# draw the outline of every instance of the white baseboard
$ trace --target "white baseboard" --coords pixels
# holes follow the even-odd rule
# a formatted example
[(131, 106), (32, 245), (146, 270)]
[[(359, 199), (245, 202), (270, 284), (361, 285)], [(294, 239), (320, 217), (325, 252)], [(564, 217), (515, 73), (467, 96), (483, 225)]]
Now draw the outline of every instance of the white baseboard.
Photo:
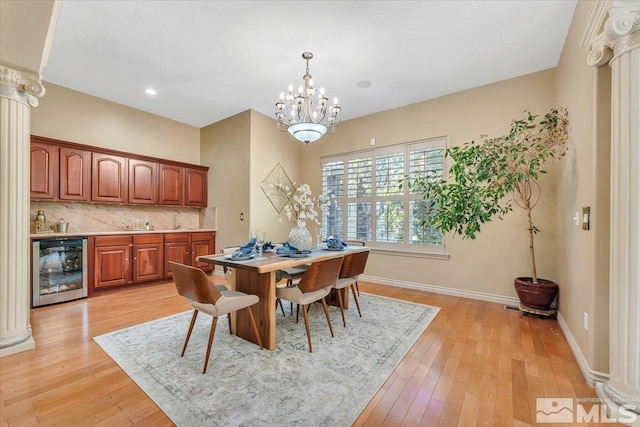
[(596, 387), (597, 383), (606, 383), (609, 378), (608, 374), (591, 369), (577, 342), (573, 336), (568, 326), (561, 313), (557, 312), (557, 319), (561, 329), (571, 349), (585, 379), (589, 386)]
[(403, 281), (379, 277), (365, 275), (361, 275), (360, 280), (381, 284), (411, 289), (431, 292), (441, 294), (454, 296), (502, 304), (513, 305), (519, 306), (519, 299), (514, 297), (510, 297), (493, 294), (462, 290), (438, 286), (419, 283)]

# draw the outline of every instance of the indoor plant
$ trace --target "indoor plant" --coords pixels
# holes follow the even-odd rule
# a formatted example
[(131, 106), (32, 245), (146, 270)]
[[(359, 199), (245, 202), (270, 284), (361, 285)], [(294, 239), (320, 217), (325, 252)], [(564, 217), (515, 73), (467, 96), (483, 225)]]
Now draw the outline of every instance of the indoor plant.
[(526, 118), (512, 121), (510, 131), (505, 135), (493, 138), (481, 135), (479, 143), (473, 141), (446, 150), (446, 156), (454, 161), (449, 171), (450, 179), (434, 176), (419, 176), (406, 180), (412, 192), (420, 192), (427, 201), (428, 211), (425, 222), (442, 232), (452, 232), (474, 240), (482, 224), (498, 216), (501, 220), (504, 215), (512, 210), (512, 201), (526, 212), (528, 223), (528, 239), (531, 261), (531, 277), (522, 277), (515, 279), (516, 290), (522, 303), (535, 308), (548, 309), (558, 289), (555, 283), (538, 278), (534, 246), (534, 235), (539, 232), (532, 219), (532, 211), (539, 201), (541, 189), (538, 179), (550, 162), (564, 155), (568, 138), (568, 114), (566, 108), (552, 109), (538, 122), (538, 117), (525, 110)]

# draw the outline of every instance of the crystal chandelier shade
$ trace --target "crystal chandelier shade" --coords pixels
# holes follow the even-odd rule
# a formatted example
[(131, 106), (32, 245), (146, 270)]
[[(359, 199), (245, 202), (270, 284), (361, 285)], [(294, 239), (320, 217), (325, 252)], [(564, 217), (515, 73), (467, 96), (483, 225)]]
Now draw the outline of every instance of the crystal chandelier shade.
[(329, 105), (324, 88), (320, 88), (317, 98), (312, 78), (309, 72), (309, 60), (313, 58), (313, 53), (305, 52), (301, 55), (306, 61), (306, 71), (304, 77), (304, 86), (298, 88), (297, 92), (293, 93), (293, 85), (289, 85), (287, 93), (281, 92), (279, 100), (276, 104), (276, 123), (278, 130), (287, 131), (298, 140), (308, 145), (322, 137), (326, 133), (332, 133), (340, 120), (340, 109), (337, 98), (334, 98), (333, 106)]

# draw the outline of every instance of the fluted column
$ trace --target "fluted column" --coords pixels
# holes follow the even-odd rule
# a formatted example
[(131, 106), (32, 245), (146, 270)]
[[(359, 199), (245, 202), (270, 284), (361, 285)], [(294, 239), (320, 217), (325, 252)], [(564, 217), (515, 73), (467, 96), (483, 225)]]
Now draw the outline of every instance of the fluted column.
[(38, 105), (37, 97), (45, 94), (39, 76), (31, 76), (0, 65), (0, 357), (34, 348), (35, 343), (32, 337), (29, 315), (30, 299), (29, 266), (30, 252), (29, 237), (30, 221), (29, 198), (30, 108)]
[(640, 1), (634, 0), (611, 1), (603, 32), (594, 39), (588, 61), (590, 65), (601, 65), (608, 61), (612, 69), (612, 109), (611, 126), (612, 130), (611, 175), (610, 284), (610, 373), (608, 382), (599, 388), (599, 396), (610, 400), (610, 408), (614, 417), (625, 415), (617, 412), (622, 404), (640, 414)]

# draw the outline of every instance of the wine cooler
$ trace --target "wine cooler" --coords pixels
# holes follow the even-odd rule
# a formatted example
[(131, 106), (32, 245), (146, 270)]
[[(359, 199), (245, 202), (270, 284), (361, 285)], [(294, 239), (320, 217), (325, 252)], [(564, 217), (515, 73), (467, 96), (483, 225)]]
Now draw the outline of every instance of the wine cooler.
[(33, 241), (32, 306), (36, 307), (66, 301), (87, 297), (87, 238), (52, 238)]

